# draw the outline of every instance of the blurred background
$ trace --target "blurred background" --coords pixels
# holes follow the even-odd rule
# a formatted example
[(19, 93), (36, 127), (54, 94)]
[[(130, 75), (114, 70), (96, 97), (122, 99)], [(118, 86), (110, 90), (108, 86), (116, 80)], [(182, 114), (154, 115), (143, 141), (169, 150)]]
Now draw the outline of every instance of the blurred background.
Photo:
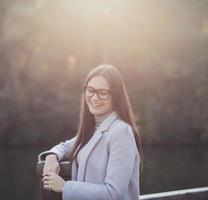
[(105, 63), (115, 65), (123, 75), (132, 101), (137, 123), (141, 129), (144, 145), (144, 168), (141, 177), (141, 194), (160, 192), (206, 186), (208, 185), (208, 105), (208, 0), (116, 0), (112, 1), (106, 0), (0, 0), (0, 177), (0, 199), (15, 200), (37, 199), (38, 190), (36, 172), (37, 157), (39, 153), (75, 135), (77, 128), (82, 81), (88, 71), (99, 64)]

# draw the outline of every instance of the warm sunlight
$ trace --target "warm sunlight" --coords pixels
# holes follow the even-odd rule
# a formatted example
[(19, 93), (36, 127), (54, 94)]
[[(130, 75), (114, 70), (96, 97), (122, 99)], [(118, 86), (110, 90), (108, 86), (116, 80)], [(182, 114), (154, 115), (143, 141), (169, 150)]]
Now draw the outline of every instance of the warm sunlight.
[[(111, 183), (116, 183), (116, 187), (109, 186), (111, 192), (101, 197), (102, 193), (96, 192), (97, 198), (85, 195), (85, 190), (69, 185), (67, 191), (75, 196), (63, 199), (111, 199), (115, 191), (127, 191), (127, 186), (129, 190), (125, 197), (133, 200), (137, 199), (131, 195), (131, 188), (137, 188), (135, 194), (139, 197), (138, 187), (141, 195), (161, 192), (203, 187), (207, 186), (208, 172), (208, 108), (207, 104), (208, 96), (208, 1), (200, 0), (12, 0), (0, 0), (0, 171), (1, 175), (0, 188), (0, 199), (11, 200), (38, 200), (41, 195), (46, 195), (48, 199), (55, 199), (48, 192), (36, 184), (42, 178), (43, 163), (46, 155), (41, 158), (40, 153), (49, 149), (60, 142), (57, 155), (48, 156), (55, 162), (56, 169), (50, 164), (45, 170), (58, 172), (57, 158), (69, 159), (69, 150), (77, 150), (66, 146), (71, 142), (61, 143), (66, 140), (71, 140), (77, 133), (81, 133), (76, 147), (84, 147), (95, 135), (95, 139), (103, 138), (108, 140), (96, 143), (104, 146), (98, 146), (98, 155), (91, 160), (85, 156), (86, 163), (79, 178), (87, 184), (86, 193), (94, 195), (101, 182), (106, 185), (107, 164), (114, 145), (118, 151), (118, 158), (110, 159), (117, 165), (110, 177), (117, 179)], [(125, 133), (128, 138), (114, 137), (102, 130), (99, 135), (94, 134), (102, 121), (112, 110), (114, 114), (108, 119), (117, 121), (117, 115), (121, 123), (118, 129), (105, 128), (117, 134)], [(53, 182), (57, 184), (55, 188), (47, 182), (52, 176), (45, 175), (43, 182), (48, 190), (63, 192), (63, 180), (59, 178)], [(194, 199), (200, 200), (207, 199), (208, 188), (204, 192), (200, 190), (191, 190), (195, 195), (190, 200)], [(143, 170), (140, 180), (136, 170), (130, 174), (130, 169), (137, 169), (141, 162)], [(137, 156), (143, 143), (144, 147), (144, 159)], [(96, 185), (96, 190), (88, 190), (88, 180)], [(91, 79), (86, 75), (95, 68), (99, 70), (93, 72), (95, 76)], [(131, 129), (123, 130), (122, 119)], [(130, 138), (132, 128), (136, 143), (127, 143), (134, 140)], [(64, 174), (68, 176), (70, 171), (68, 163)], [(35, 171), (36, 164), (41, 167), (37, 175)], [(87, 181), (84, 175), (92, 171)], [(111, 188), (118, 188), (121, 183), (127, 185), (118, 189)], [(89, 171), (84, 171), (85, 166), (89, 167)], [(120, 81), (119, 77), (123, 77), (124, 81)], [(91, 146), (93, 151), (97, 147)], [(171, 193), (176, 200), (175, 193)], [(179, 196), (180, 200), (183, 200), (183, 196)], [(114, 199), (121, 199), (119, 195)], [(119, 138), (121, 143), (116, 144)], [(100, 189), (105, 192), (109, 189)], [(126, 183), (129, 179), (134, 181)], [(154, 200), (160, 200), (159, 196)], [(121, 172), (117, 173), (119, 167)], [(124, 89), (126, 84), (126, 93)]]
[[(25, 51), (32, 54), (32, 61), (36, 68), (40, 68), (51, 64), (47, 61), (51, 57), (58, 60), (66, 65), (71, 69), (76, 65), (88, 66), (98, 62), (113, 62), (118, 63), (124, 66), (132, 66), (142, 68), (138, 70), (149, 70), (151, 63), (155, 63), (155, 67), (165, 59), (172, 60), (177, 53), (179, 47), (184, 58), (189, 57), (189, 53), (183, 47), (189, 45), (189, 40), (193, 37), (193, 33), (202, 29), (205, 33), (206, 27), (202, 17), (202, 27), (197, 27), (192, 14), (197, 8), (190, 4), (188, 6), (184, 3), (176, 1), (130, 1), (98, 1), (94, 0), (88, 1), (71, 1), (63, 0), (59, 1), (51, 0), (37, 0), (39, 1), (25, 2), (11, 5), (4, 24), (3, 37), (6, 40), (21, 40), (24, 47), (30, 49)], [(56, 67), (63, 67), (62, 64)]]

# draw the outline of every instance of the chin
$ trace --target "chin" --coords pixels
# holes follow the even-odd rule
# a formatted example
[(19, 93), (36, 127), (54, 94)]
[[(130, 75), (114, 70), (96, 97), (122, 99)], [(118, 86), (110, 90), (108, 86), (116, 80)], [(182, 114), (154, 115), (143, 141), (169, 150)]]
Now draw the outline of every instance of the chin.
[(107, 114), (106, 113), (106, 112), (101, 111), (103, 110), (98, 110), (90, 109), (90, 111), (93, 115), (100, 116)]
[(91, 112), (90, 110), (91, 114), (99, 116), (99, 115), (103, 115), (103, 113), (98, 111), (91, 110)]

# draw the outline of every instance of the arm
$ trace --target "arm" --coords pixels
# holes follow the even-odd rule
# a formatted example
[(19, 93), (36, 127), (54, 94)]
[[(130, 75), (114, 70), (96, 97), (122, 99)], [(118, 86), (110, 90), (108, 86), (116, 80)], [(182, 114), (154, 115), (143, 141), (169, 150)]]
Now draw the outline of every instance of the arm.
[(50, 154), (55, 154), (57, 156), (57, 160), (59, 161), (66, 160), (69, 156), (69, 155), (74, 143), (75, 143), (76, 137), (73, 137), (73, 138), (64, 142), (62, 142), (50, 149), (51, 150), (45, 151), (43, 152), (38, 155), (38, 161), (42, 161), (45, 160), (46, 156)]
[(86, 182), (72, 181), (67, 181), (64, 186), (63, 191), (63, 200), (67, 200), (71, 199), (76, 200), (90, 200), (94, 199), (105, 200), (122, 200), (128, 187), (129, 181), (130, 181), (134, 166), (136, 154), (136, 146), (134, 138), (133, 133), (130, 127), (125, 124), (124, 126), (118, 128), (117, 131), (113, 133), (111, 138), (109, 150), (110, 153), (104, 183), (100, 184)]

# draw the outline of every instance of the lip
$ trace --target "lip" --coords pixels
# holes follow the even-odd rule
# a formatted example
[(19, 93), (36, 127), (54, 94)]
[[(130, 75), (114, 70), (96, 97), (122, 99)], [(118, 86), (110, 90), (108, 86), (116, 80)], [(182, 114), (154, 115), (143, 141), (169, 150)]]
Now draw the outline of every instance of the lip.
[(102, 104), (95, 104), (91, 103), (92, 106), (95, 107), (93, 106), (98, 107), (104, 105)]

